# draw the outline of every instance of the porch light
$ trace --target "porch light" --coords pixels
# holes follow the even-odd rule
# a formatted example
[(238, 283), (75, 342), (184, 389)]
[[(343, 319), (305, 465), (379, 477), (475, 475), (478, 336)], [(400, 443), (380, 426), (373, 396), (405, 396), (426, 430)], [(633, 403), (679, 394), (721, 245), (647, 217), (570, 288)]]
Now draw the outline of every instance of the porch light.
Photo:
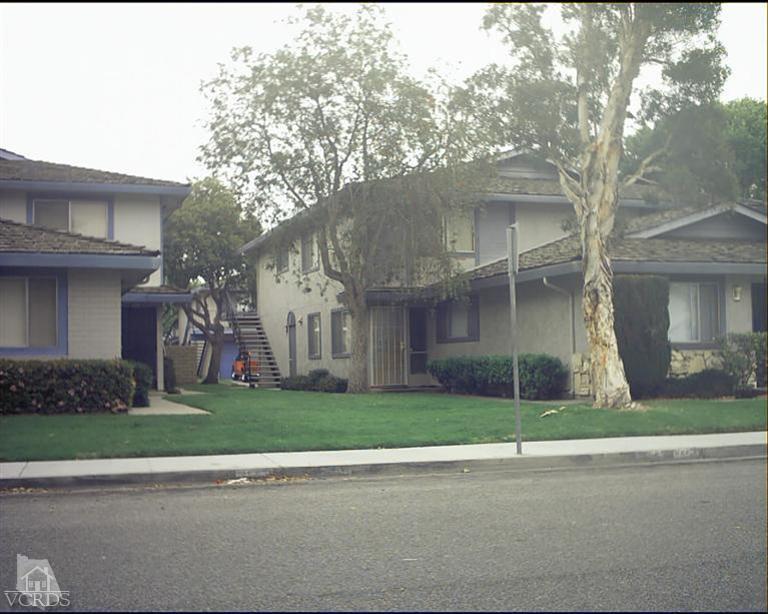
[(734, 302), (738, 302), (741, 300), (742, 296), (742, 286), (738, 285), (734, 285), (732, 288), (732, 298)]

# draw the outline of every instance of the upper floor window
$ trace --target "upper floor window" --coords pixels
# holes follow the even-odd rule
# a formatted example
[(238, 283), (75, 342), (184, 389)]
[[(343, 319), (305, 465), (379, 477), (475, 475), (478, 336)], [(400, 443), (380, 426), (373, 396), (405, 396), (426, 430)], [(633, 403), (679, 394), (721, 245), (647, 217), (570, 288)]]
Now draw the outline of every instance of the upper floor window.
[(436, 320), (437, 328), (436, 338), (438, 343), (465, 341), (479, 341), (479, 311), (477, 297), (473, 296), (468, 300), (457, 300), (440, 303), (437, 308)]
[(443, 232), (446, 249), (451, 252), (466, 253), (474, 253), (475, 249), (475, 240), (474, 215), (470, 212), (448, 214), (444, 219)]
[(33, 224), (57, 230), (61, 230), (93, 237), (108, 238), (108, 207), (106, 201), (90, 200), (41, 199), (34, 199), (33, 204)]
[(669, 341), (683, 343), (712, 343), (720, 334), (720, 322), (719, 293), (717, 283), (687, 282), (672, 282), (670, 287), (669, 314), (670, 318)]
[(309, 234), (302, 237), (301, 244), (301, 254), (302, 272), (307, 272), (315, 270), (319, 267), (318, 256), (318, 252), (314, 234)]
[(289, 246), (282, 246), (278, 248), (276, 256), (276, 267), (277, 273), (282, 273), (288, 271), (289, 267), (289, 254), (290, 250)]
[(31, 347), (45, 347), (56, 346), (58, 341), (57, 320), (57, 279), (30, 277), (0, 277), (0, 347), (16, 348)]

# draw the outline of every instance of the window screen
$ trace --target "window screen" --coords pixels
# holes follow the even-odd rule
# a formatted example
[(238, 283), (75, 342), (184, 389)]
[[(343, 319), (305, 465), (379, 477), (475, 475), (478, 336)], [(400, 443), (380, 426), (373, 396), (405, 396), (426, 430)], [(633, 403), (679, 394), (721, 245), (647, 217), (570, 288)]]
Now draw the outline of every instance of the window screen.
[(107, 206), (105, 202), (93, 201), (72, 201), (70, 205), (70, 221), (71, 219), (70, 231), (88, 236), (103, 238), (107, 238)]
[(307, 317), (308, 337), (308, 358), (321, 358), (321, 339), (320, 318), (320, 314), (311, 314)]
[(331, 315), (332, 335), (332, 353), (334, 356), (341, 355), (347, 355), (351, 352), (350, 341), (351, 337), (350, 330), (350, 318), (349, 311), (345, 310), (333, 311)]
[(29, 347), (38, 347), (55, 346), (57, 342), (57, 310), (56, 281), (52, 279), (42, 279), (30, 278), (28, 282), (29, 302), (28, 314), (29, 320)]

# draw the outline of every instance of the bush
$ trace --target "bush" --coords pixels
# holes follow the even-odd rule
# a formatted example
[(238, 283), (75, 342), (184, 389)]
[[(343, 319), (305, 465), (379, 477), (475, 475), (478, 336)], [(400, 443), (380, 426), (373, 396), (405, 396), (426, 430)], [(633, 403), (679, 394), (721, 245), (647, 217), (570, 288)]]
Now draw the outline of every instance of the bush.
[(133, 370), (133, 376), (135, 383), (135, 389), (133, 399), (133, 407), (149, 407), (149, 391), (152, 385), (153, 379), (153, 372), (151, 368), (144, 363), (133, 361), (125, 361)]
[(765, 381), (766, 357), (766, 344), (768, 337), (765, 331), (754, 333), (731, 333), (717, 340), (724, 371), (730, 374), (733, 378), (737, 387), (745, 388), (750, 387), (750, 382), (754, 380), (757, 385), (762, 385)]
[(177, 383), (173, 359), (168, 356), (164, 356), (163, 362), (164, 368), (164, 387), (166, 392), (170, 394), (177, 394), (180, 392), (177, 386)]
[(298, 375), (296, 376), (283, 377), (280, 381), (280, 387), (284, 390), (311, 390), (311, 387), (309, 377), (305, 375)]
[(668, 340), (669, 318), (668, 310), (669, 296), (669, 281), (664, 277), (645, 275), (623, 275), (614, 277), (613, 290), (614, 313), (615, 319), (614, 328), (616, 335), (619, 353), (621, 357), (632, 396), (638, 398), (653, 396), (663, 385), (669, 369), (671, 358), (671, 348)]
[[(513, 373), (511, 356), (460, 356), (430, 361), (427, 366), (427, 371), (442, 385), (451, 392), (511, 396), (513, 392)], [(527, 399), (547, 399), (561, 396), (565, 388), (567, 377), (567, 370), (558, 358), (542, 354), (520, 354), (519, 359), (520, 383), (520, 397)]]
[(310, 371), (307, 376), (311, 387), (316, 388), (320, 380), (331, 375), (328, 369), (320, 368)]
[(295, 390), (314, 391), (340, 393), (346, 392), (348, 383), (346, 379), (335, 377), (326, 369), (315, 369), (307, 375), (300, 375), (281, 378), (281, 389), (286, 390)]
[(328, 375), (318, 380), (315, 389), (321, 392), (336, 393), (344, 393), (347, 391), (348, 383), (347, 379), (336, 377), (332, 375)]
[(715, 398), (728, 396), (733, 393), (735, 381), (733, 377), (724, 371), (717, 369), (707, 369), (681, 378), (667, 378), (661, 390), (661, 394), (666, 397), (689, 398)]
[(125, 411), (130, 407), (134, 394), (133, 368), (124, 360), (76, 360), (70, 359), (48, 360), (18, 360), (0, 359), (0, 414), (29, 413), (80, 413)]

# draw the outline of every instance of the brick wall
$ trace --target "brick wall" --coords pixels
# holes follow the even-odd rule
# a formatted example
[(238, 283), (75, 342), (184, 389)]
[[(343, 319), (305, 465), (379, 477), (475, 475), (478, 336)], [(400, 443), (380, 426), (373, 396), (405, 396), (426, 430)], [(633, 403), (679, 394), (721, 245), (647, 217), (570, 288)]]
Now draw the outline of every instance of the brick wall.
[(68, 273), (68, 358), (95, 358), (106, 359), (119, 358), (121, 354), (121, 285), (120, 276), (117, 271), (105, 271), (90, 269), (70, 269)]
[(169, 357), (173, 361), (176, 378), (176, 383), (180, 386), (197, 382), (196, 370), (197, 364), (197, 350), (196, 346), (190, 345), (171, 345), (165, 347), (165, 355)]

